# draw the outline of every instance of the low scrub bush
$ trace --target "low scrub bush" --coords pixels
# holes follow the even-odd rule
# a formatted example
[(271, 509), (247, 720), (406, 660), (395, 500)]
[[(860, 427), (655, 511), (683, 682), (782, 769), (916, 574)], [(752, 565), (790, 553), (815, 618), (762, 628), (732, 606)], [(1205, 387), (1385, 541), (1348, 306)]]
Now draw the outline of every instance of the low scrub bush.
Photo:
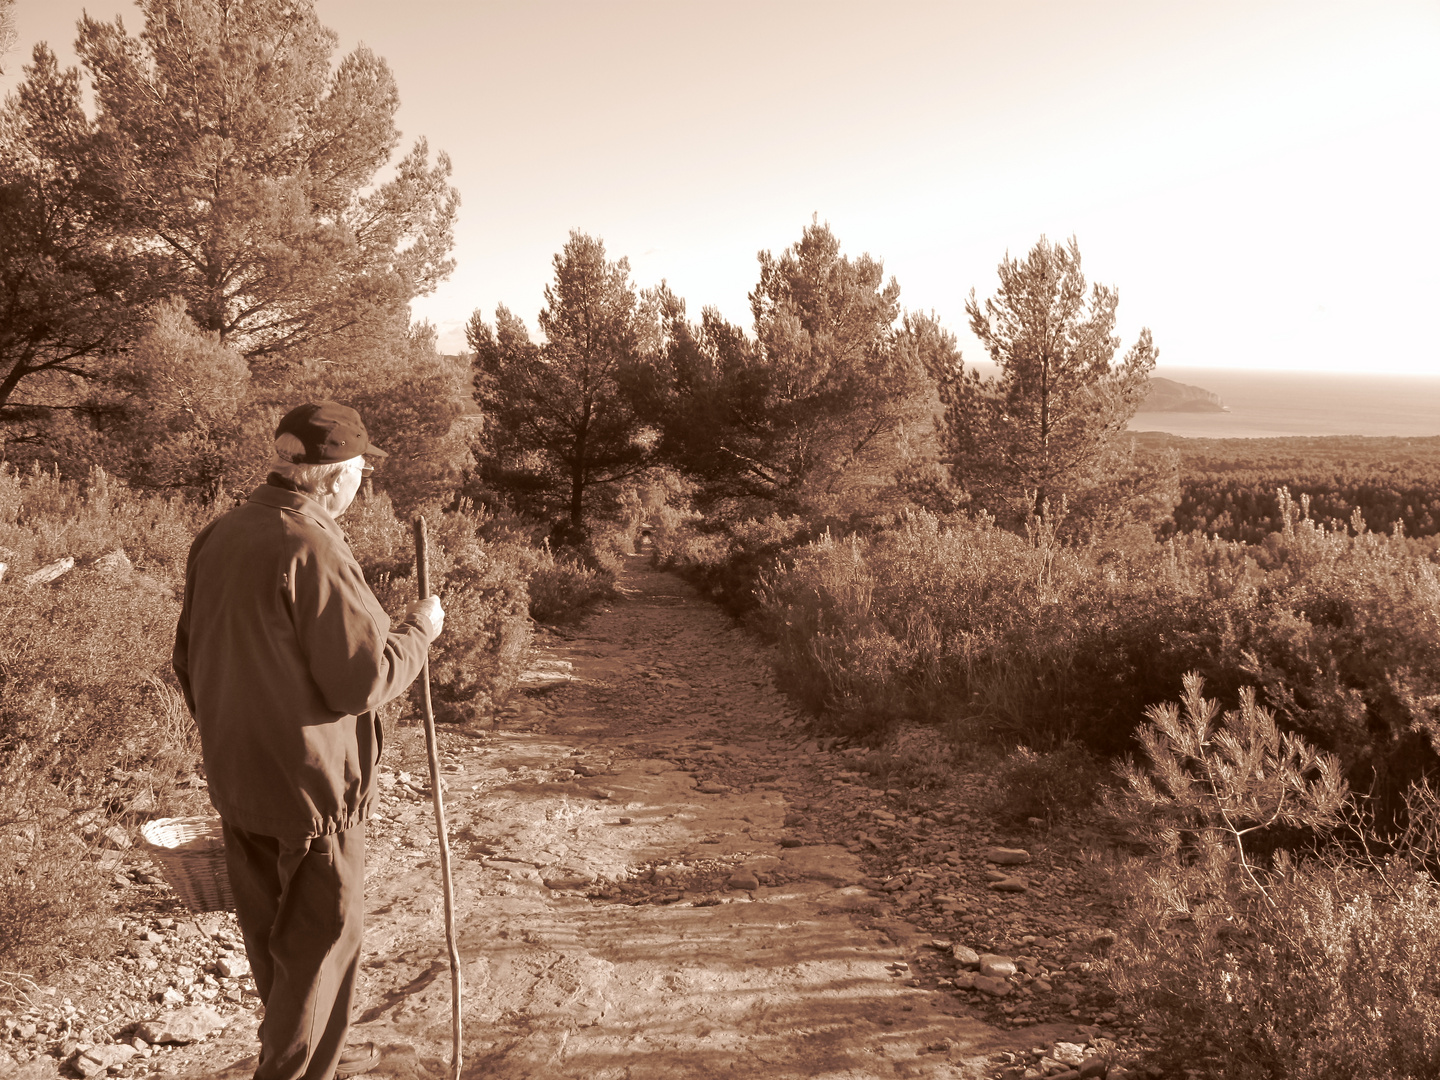
[[(778, 566), (787, 566), (790, 553), (822, 533), (824, 528), (799, 517), (773, 514), (766, 518), (702, 523), (685, 517), (662, 525), (652, 536), (658, 564), (678, 570), (706, 596), (734, 616), (751, 615), (761, 603), (762, 579)], [(769, 620), (761, 616), (762, 627)]]
[(812, 709), (853, 717), (982, 720), (996, 735), (1042, 748), (1073, 740), (1102, 755), (1124, 752), (1146, 707), (1167, 699), (1187, 671), (1197, 670), (1225, 697), (1249, 683), (1284, 726), (1338, 756), (1347, 779), (1391, 801), (1435, 762), (1440, 737), (1440, 574), (1399, 538), (1370, 534), (1357, 519), (1346, 531), (1322, 528), (1282, 494), (1286, 526), (1257, 548), (1195, 536), (1118, 551), (1058, 546), (1042, 529), (1020, 536), (997, 528), (987, 519), (908, 513), (872, 535), (841, 538), (826, 533), (774, 559), (757, 592), (759, 619), (780, 643), (782, 679)]
[(0, 584), (0, 911), (0, 968), (36, 974), (107, 945), (105, 898), (111, 876), (97, 865), (105, 832), (116, 828), (129, 837), (143, 818), (181, 812), (192, 803), (189, 789), (176, 786), (196, 769), (198, 748), (192, 725), (167, 669), (179, 603), (174, 586), (137, 569), (106, 571), (77, 569), (48, 585)]
[[(522, 670), (531, 637), (528, 610), (529, 548), (509, 538), (486, 540), (491, 515), (467, 503), (451, 511), (428, 514), (430, 591), (440, 599), (446, 613), (444, 633), (432, 644), (430, 663), (432, 699), (438, 721), (464, 723), (486, 717), (509, 696)], [(343, 519), (354, 552), (383, 607), (396, 615), (418, 597), (413, 531), (398, 520), (387, 495), (380, 493), (357, 502)], [(401, 720), (417, 720), (418, 691), (413, 691), (407, 701), (390, 705), (388, 715)]]
[(1096, 806), (1105, 780), (1104, 772), (1094, 755), (1077, 743), (1066, 743), (1049, 752), (1040, 752), (1025, 746), (1016, 747), (1002, 761), (993, 774), (993, 783), (986, 807), (991, 816), (1004, 824), (1021, 825), (1035, 817), (1051, 824), (1072, 819), (1085, 810)]
[[(1155, 709), (1141, 733), (1147, 761), (1126, 769), (1130, 795), (1120, 809), (1150, 852), (1115, 871), (1124, 924), (1108, 964), (1112, 983), (1133, 1009), (1144, 1014), (1158, 1038), (1164, 1063), (1234, 1080), (1403, 1080), (1440, 1075), (1440, 959), (1440, 888), (1422, 866), (1430, 847), (1400, 843), (1383, 861), (1369, 854), (1381, 841), (1357, 828), (1355, 843), (1281, 849), (1268, 860), (1255, 856), (1255, 843), (1268, 830), (1286, 826), (1319, 838), (1356, 813), (1334, 760), (1296, 736), (1283, 733), (1250, 693), (1221, 720), (1218, 705), (1203, 698), (1198, 676), (1186, 681), (1183, 705)], [(1426, 789), (1411, 790), (1411, 839), (1436, 836), (1435, 802)]]
[(531, 616), (538, 622), (555, 625), (573, 624), (580, 620), (600, 603), (614, 596), (613, 574), (587, 566), (577, 556), (564, 552), (556, 553), (547, 548), (529, 553), (528, 561)]

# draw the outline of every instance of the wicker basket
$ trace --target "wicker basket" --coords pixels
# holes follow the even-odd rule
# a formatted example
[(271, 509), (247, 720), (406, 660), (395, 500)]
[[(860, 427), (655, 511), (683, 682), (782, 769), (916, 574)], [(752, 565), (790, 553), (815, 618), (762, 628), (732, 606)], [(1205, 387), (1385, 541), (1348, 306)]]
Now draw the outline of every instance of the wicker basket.
[(158, 818), (142, 825), (141, 832), (147, 848), (160, 864), (163, 877), (188, 908), (197, 913), (235, 909), (234, 901), (227, 869), (221, 820), (215, 817)]

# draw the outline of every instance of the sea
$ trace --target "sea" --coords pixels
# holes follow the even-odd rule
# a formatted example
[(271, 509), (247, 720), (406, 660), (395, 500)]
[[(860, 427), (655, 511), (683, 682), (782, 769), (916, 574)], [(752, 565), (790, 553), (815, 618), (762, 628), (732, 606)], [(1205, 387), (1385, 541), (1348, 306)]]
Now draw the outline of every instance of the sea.
[(1137, 413), (1128, 425), (1131, 431), (1159, 431), (1190, 438), (1257, 438), (1336, 435), (1418, 437), (1440, 435), (1440, 375), (1429, 376), (1277, 371), (1187, 367), (1158, 367), (1154, 374), (1217, 393), (1229, 411), (1221, 413)]

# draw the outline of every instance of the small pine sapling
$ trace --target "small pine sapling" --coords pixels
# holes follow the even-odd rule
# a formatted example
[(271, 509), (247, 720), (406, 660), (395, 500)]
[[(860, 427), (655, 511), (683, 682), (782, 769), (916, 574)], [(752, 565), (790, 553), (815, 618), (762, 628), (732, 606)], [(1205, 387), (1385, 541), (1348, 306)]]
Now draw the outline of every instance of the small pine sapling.
[[(1276, 824), (1327, 831), (1339, 825), (1350, 798), (1336, 757), (1317, 749), (1295, 734), (1279, 730), (1271, 713), (1257, 704), (1253, 687), (1241, 690), (1239, 709), (1220, 715), (1220, 704), (1203, 696), (1204, 679), (1193, 671), (1184, 676), (1181, 702), (1150, 706), (1137, 736), (1149, 761), (1148, 768), (1127, 760), (1121, 767), (1131, 808), (1191, 822), (1208, 837), (1232, 844), (1247, 878), (1273, 908), (1275, 904), (1255, 874), (1245, 848), (1245, 836)], [(1173, 824), (1160, 830), (1173, 843), (1179, 837)]]

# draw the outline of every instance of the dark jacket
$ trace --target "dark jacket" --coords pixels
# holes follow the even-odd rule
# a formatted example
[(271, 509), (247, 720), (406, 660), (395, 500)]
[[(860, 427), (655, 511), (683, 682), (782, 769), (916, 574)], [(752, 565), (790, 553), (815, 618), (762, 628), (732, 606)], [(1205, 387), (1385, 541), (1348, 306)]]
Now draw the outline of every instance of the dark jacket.
[(266, 484), (252, 493), (247, 502), (218, 518), (198, 535), (189, 552), (184, 600), (172, 660), (188, 706), (199, 727), (211, 801), (224, 819), (242, 830), (277, 837), (311, 837), (346, 830), (368, 817), (383, 736), (374, 709), (404, 692), (422, 668), (434, 630), (423, 616), (413, 615), (391, 632), (390, 620), (370, 590), (340, 528), (322, 505), (301, 493)]

